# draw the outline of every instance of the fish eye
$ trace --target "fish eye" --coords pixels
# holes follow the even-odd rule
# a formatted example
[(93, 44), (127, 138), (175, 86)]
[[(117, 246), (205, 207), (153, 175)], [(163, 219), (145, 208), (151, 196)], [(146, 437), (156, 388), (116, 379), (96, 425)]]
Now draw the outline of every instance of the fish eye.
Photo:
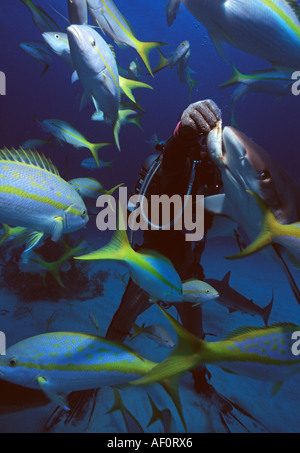
[(271, 179), (271, 175), (269, 171), (267, 170), (263, 170), (263, 171), (259, 173), (257, 178), (259, 179), (257, 180), (264, 181), (270, 179)]
[(84, 218), (86, 217), (87, 213), (87, 211), (86, 210), (82, 210), (81, 213), (81, 217)]
[(17, 363), (16, 357), (15, 359), (14, 357), (10, 359), (9, 361), (9, 365), (10, 367), (14, 367), (18, 364)]
[(206, 290), (206, 293), (209, 294), (211, 292), (208, 290)]
[(94, 41), (92, 38), (91, 43), (92, 47), (95, 47), (96, 45), (95, 39)]
[(59, 35), (57, 33), (55, 36), (56, 39), (59, 39)]

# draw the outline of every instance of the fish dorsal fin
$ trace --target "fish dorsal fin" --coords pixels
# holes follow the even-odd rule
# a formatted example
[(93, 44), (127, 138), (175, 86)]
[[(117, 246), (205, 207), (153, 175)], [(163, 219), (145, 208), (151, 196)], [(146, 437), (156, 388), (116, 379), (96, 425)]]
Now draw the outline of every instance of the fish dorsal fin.
[(28, 149), (24, 150), (21, 146), (19, 149), (12, 148), (12, 149), (5, 148), (0, 150), (0, 161), (11, 162), (18, 162), (34, 166), (40, 168), (49, 172), (55, 175), (59, 176), (59, 172), (50, 159), (46, 158), (43, 154), (41, 155), (35, 150)]
[(286, 0), (286, 1), (293, 11), (297, 17), (297, 18), (300, 23), (300, 5), (298, 1), (299, 0)]
[(227, 272), (229, 273), (225, 273), (227, 274), (223, 277), (222, 282), (223, 283), (229, 286), (230, 279), (231, 275), (231, 271)]

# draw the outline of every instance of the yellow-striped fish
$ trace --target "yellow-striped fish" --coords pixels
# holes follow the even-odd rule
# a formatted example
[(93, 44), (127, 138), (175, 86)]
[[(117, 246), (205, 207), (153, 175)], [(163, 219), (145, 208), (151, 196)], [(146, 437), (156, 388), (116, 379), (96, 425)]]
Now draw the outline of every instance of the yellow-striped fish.
[[(72, 392), (99, 388), (103, 386), (117, 386), (122, 385), (146, 375), (157, 363), (153, 362), (142, 357), (132, 349), (120, 343), (113, 342), (100, 337), (81, 333), (65, 332), (49, 333), (26, 339), (7, 349), (6, 356), (0, 356), (0, 378), (6, 381), (29, 388), (42, 390), (47, 396), (52, 401), (69, 411), (67, 396)], [(160, 383), (172, 398), (185, 427), (182, 411), (176, 389), (166, 382)]]
[(35, 151), (19, 149), (6, 149), (0, 150), (0, 222), (13, 226), (24, 227), (30, 229), (26, 234), (27, 251), (39, 242), (44, 235), (50, 235), (53, 241), (58, 241), (64, 233), (76, 231), (85, 226), (88, 221), (87, 209), (82, 199), (73, 187), (61, 178), (56, 168), (51, 161)]
[(117, 43), (121, 45), (126, 45), (135, 49), (142, 59), (150, 74), (152, 75), (152, 73), (149, 61), (149, 53), (151, 50), (165, 45), (165, 43), (159, 42), (140, 42), (135, 36), (131, 26), (118, 9), (112, 0), (87, 0), (88, 9), (95, 22), (99, 25), (101, 29)]
[(80, 81), (87, 97), (92, 99), (97, 113), (103, 112), (103, 119), (111, 123), (113, 127), (114, 136), (117, 147), (120, 151), (119, 137), (119, 133), (121, 125), (126, 122), (128, 117), (136, 113), (134, 110), (120, 110), (120, 99), (121, 89), (131, 100), (135, 100), (131, 91), (134, 88), (153, 88), (148, 85), (134, 80), (130, 80), (120, 77), (115, 57), (111, 48), (100, 35), (97, 31), (88, 26), (71, 25), (68, 29), (68, 35), (72, 59)]
[(293, 354), (292, 350), (295, 342), (292, 337), (293, 333), (300, 330), (296, 325), (285, 323), (262, 328), (252, 327), (239, 328), (223, 340), (211, 343), (202, 340), (191, 334), (168, 313), (160, 308), (172, 325), (178, 335), (178, 345), (167, 359), (151, 370), (149, 374), (132, 384), (147, 384), (169, 378), (195, 368), (201, 364), (215, 365), (230, 373), (253, 378), (258, 380), (267, 381), (275, 383), (273, 391), (278, 391), (282, 383), (300, 372), (300, 357)]
[(98, 153), (99, 149), (110, 145), (110, 143), (91, 143), (78, 131), (70, 124), (64, 121), (56, 119), (48, 119), (38, 123), (41, 125), (42, 129), (51, 134), (60, 142), (64, 141), (65, 142), (79, 149), (82, 148), (87, 148), (89, 149), (97, 164), (99, 167), (99, 162)]
[(121, 206), (119, 206), (119, 228), (108, 245), (97, 251), (75, 258), (81, 260), (113, 260), (120, 261), (127, 265), (132, 279), (148, 294), (152, 301), (159, 300), (167, 302), (182, 302), (182, 282), (171, 261), (164, 256), (152, 250), (140, 250), (137, 252), (131, 248), (127, 235)]

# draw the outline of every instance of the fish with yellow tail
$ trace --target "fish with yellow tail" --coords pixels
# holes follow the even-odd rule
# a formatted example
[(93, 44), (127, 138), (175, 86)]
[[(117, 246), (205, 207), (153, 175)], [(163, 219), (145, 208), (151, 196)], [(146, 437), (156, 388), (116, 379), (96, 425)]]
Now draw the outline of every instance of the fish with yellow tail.
[(289, 260), (296, 268), (300, 268), (300, 221), (289, 225), (279, 223), (278, 221), (268, 206), (262, 198), (253, 191), (248, 191), (255, 199), (262, 213), (263, 218), (262, 220), (261, 231), (257, 238), (248, 246), (238, 253), (226, 258), (229, 259), (235, 259), (244, 258), (257, 252), (272, 244), (278, 244), (284, 247), (287, 251), (287, 256)]
[(97, 23), (104, 33), (111, 37), (117, 44), (129, 46), (135, 49), (140, 56), (149, 72), (152, 75), (149, 59), (149, 54), (151, 50), (166, 45), (165, 43), (159, 42), (140, 42), (135, 36), (132, 27), (118, 9), (112, 0), (87, 0), (88, 9), (95, 23)]
[(178, 302), (182, 302), (182, 282), (171, 261), (163, 255), (151, 250), (140, 250), (137, 253), (130, 245), (126, 231), (122, 208), (119, 204), (119, 217), (118, 228), (111, 241), (107, 246), (83, 256), (77, 257), (74, 259), (85, 260), (110, 260), (119, 261), (123, 263), (128, 267), (131, 277), (149, 296), (151, 301)]
[[(54, 332), (32, 337), (24, 340), (7, 349), (6, 356), (0, 356), (0, 379), (28, 388), (41, 390), (52, 401), (69, 411), (67, 396), (72, 392), (99, 388), (103, 386), (111, 387), (126, 384), (148, 374), (157, 363), (144, 358), (127, 346), (96, 336), (81, 333), (65, 332)], [(186, 429), (176, 388), (168, 380), (160, 383), (173, 400), (183, 423)]]
[(51, 236), (52, 241), (58, 241), (64, 234), (76, 231), (84, 227), (89, 220), (86, 207), (82, 199), (73, 187), (61, 178), (56, 168), (49, 159), (35, 151), (20, 149), (9, 149), (5, 148), (0, 151), (0, 199), (1, 203), (0, 222), (13, 226), (26, 228), (31, 231), (25, 231), (19, 235), (18, 239), (22, 239), (26, 246), (26, 250), (30, 250), (45, 236)]
[(67, 29), (72, 59), (80, 81), (84, 89), (85, 95), (93, 101), (97, 113), (103, 112), (103, 119), (112, 124), (115, 141), (120, 152), (119, 133), (122, 124), (127, 123), (127, 118), (137, 113), (132, 109), (124, 110), (120, 110), (120, 97), (122, 89), (134, 102), (134, 98), (131, 92), (133, 88), (153, 88), (136, 80), (130, 80), (120, 77), (115, 57), (110, 46), (105, 41), (96, 30), (91, 27), (87, 26), (72, 25)]
[[(64, 264), (68, 262), (70, 259), (79, 254), (80, 254), (86, 250), (86, 248), (83, 244), (85, 240), (81, 240), (75, 247), (71, 247), (66, 241), (63, 241), (64, 251), (63, 255), (56, 261), (52, 262), (48, 262), (35, 252), (35, 259), (30, 259), (33, 263), (37, 264), (42, 267), (45, 271), (50, 273), (60, 286), (66, 288), (62, 281), (60, 274), (60, 270)], [(44, 280), (45, 282), (45, 275)]]
[(0, 238), (0, 246), (4, 244), (7, 241), (13, 238), (15, 238), (27, 231), (27, 229), (26, 228), (18, 227), (11, 227), (7, 225), (4, 224), (3, 227), (3, 233), (1, 237)]
[(168, 313), (163, 308), (159, 307), (174, 328), (178, 338), (178, 345), (167, 359), (155, 367), (144, 377), (132, 383), (133, 385), (148, 384), (170, 378), (175, 375), (179, 376), (185, 372), (193, 369), (202, 364), (217, 366), (230, 373), (250, 377), (257, 380), (274, 382), (273, 393), (276, 393), (284, 382), (300, 371), (300, 357), (292, 354), (293, 342), (292, 337), (293, 333), (300, 330), (300, 328), (292, 324), (284, 323), (262, 328), (252, 327), (246, 327), (238, 329), (231, 334), (224, 340), (210, 343), (200, 339), (189, 332)]
[(87, 140), (83, 135), (70, 124), (64, 121), (57, 119), (50, 119), (40, 122), (39, 120), (38, 122), (43, 130), (49, 133), (58, 140), (58, 143), (65, 142), (73, 146), (78, 149), (83, 148), (88, 148), (90, 151), (98, 166), (99, 166), (99, 162), (98, 151), (102, 148), (111, 145), (111, 143), (92, 143)]
[(21, 0), (21, 1), (29, 10), (32, 16), (32, 19), (37, 28), (39, 29), (41, 33), (50, 31), (55, 32), (59, 30), (59, 27), (55, 21), (48, 15), (44, 9), (39, 6), (37, 6), (31, 1), (33, 0)]
[(219, 292), (209, 284), (205, 282), (198, 280), (190, 279), (182, 283), (183, 302), (189, 302), (194, 304), (194, 306), (201, 305), (216, 299), (219, 297)]

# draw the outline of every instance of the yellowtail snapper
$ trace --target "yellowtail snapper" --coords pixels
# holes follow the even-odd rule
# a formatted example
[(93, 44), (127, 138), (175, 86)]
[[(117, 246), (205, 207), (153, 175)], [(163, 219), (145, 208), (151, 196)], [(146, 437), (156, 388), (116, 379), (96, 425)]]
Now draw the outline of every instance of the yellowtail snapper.
[(80, 81), (85, 91), (85, 96), (92, 99), (97, 113), (103, 112), (103, 119), (110, 122), (113, 127), (114, 136), (117, 147), (120, 151), (119, 137), (119, 133), (121, 125), (126, 122), (128, 117), (136, 113), (134, 110), (120, 110), (120, 92), (121, 88), (134, 102), (134, 98), (131, 92), (133, 88), (143, 87), (152, 88), (138, 81), (127, 80), (119, 76), (117, 65), (114, 54), (109, 46), (99, 34), (93, 28), (86, 26), (79, 26), (73, 25), (68, 28), (68, 34), (72, 59)]
[(163, 42), (140, 42), (135, 36), (132, 27), (118, 9), (112, 0), (87, 0), (88, 8), (90, 13), (93, 18), (95, 23), (98, 24), (102, 31), (112, 38), (117, 44), (130, 46), (136, 50), (142, 59), (150, 74), (152, 75), (149, 59), (149, 54), (152, 49), (155, 49), (165, 45)]
[(37, 6), (31, 1), (33, 0), (20, 0), (23, 4), (27, 6), (31, 13), (33, 21), (36, 26), (40, 31), (41, 33), (49, 31), (54, 31), (54, 32), (59, 30), (59, 27), (55, 21), (48, 15), (44, 9), (39, 6)]
[(95, 144), (90, 142), (78, 131), (70, 124), (64, 121), (56, 119), (48, 119), (50, 120), (38, 121), (43, 130), (53, 135), (57, 139), (59, 143), (64, 142), (68, 143), (78, 149), (83, 148), (88, 148), (96, 162), (99, 166), (98, 150), (104, 147), (112, 144), (108, 143), (97, 143)]

